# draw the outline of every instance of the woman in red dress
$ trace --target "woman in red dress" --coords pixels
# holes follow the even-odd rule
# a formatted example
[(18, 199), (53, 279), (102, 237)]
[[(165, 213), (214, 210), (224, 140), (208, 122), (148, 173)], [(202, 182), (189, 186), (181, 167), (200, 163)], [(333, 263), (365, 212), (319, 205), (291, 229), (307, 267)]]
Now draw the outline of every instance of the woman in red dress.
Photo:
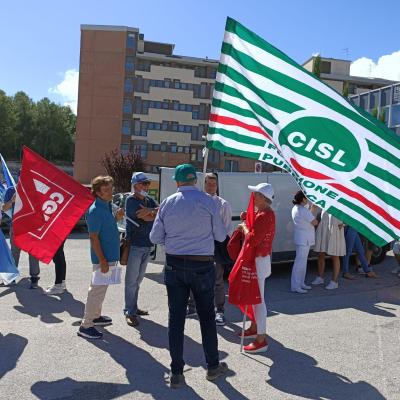
[(261, 183), (256, 186), (247, 186), (254, 194), (254, 204), (256, 211), (253, 226), (250, 230), (245, 223), (240, 224), (239, 226), (245, 236), (247, 243), (254, 249), (256, 267), (259, 287), (262, 303), (253, 306), (254, 313), (256, 322), (252, 322), (250, 327), (244, 333), (244, 337), (249, 338), (255, 338), (254, 342), (244, 347), (244, 351), (248, 353), (254, 353), (265, 352), (268, 347), (266, 331), (266, 324), (267, 312), (264, 295), (265, 279), (271, 275), (271, 264), (272, 244), (275, 233), (275, 214), (271, 207), (274, 196), (274, 192), (272, 186), (266, 183)]

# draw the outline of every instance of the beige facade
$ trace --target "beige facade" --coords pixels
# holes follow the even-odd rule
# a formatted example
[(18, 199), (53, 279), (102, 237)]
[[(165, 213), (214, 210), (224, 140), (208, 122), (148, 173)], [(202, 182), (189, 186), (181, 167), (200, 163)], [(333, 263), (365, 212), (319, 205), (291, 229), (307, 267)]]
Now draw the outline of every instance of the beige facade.
[[(125, 27), (82, 25), (81, 32), (80, 79), (79, 84), (77, 130), (74, 170), (74, 177), (87, 184), (93, 176), (105, 172), (100, 162), (106, 153), (116, 149), (123, 153), (130, 151), (140, 153), (145, 163), (148, 172), (156, 172), (158, 167), (164, 166), (174, 167), (179, 164), (189, 162), (201, 170), (203, 162), (202, 154), (207, 127), (213, 88), (218, 62), (214, 60), (177, 56), (173, 54), (174, 45), (170, 44), (146, 41), (138, 29)], [(212, 150), (207, 164), (211, 170), (254, 171), (255, 160), (249, 160)], [(266, 170), (271, 167), (265, 165)]]
[[(137, 28), (109, 26), (82, 25), (81, 30), (80, 75), (79, 82), (77, 129), (74, 169), (74, 177), (87, 184), (93, 176), (105, 172), (100, 162), (106, 153), (115, 150), (125, 153), (136, 152), (142, 156), (148, 172), (156, 172), (159, 166), (173, 167), (184, 162), (189, 162), (202, 170), (204, 141), (207, 131), (210, 106), (218, 62), (213, 60), (174, 55), (174, 44), (146, 41)], [(389, 85), (391, 81), (350, 76), (350, 61), (321, 57), (320, 68), (320, 78), (341, 94), (354, 94)], [(209, 155), (208, 166), (211, 171), (254, 171), (255, 161), (212, 150)], [(315, 56), (303, 63), (305, 69), (313, 71)], [(263, 169), (267, 171), (273, 168), (264, 162)]]
[[(341, 94), (345, 95), (349, 95), (363, 93), (375, 89), (377, 89), (391, 84), (395, 82), (379, 78), (371, 78), (359, 77), (350, 75), (350, 70), (351, 62), (352, 61), (321, 57), (320, 62), (320, 79)], [(316, 56), (315, 55), (301, 65), (308, 71), (313, 72)]]

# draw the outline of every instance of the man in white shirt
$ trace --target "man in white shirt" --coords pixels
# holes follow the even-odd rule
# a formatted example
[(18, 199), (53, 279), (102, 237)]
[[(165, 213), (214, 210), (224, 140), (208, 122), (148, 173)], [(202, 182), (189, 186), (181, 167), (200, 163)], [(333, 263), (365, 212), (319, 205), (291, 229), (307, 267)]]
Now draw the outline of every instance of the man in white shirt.
[(225, 324), (224, 308), (225, 300), (224, 275), (224, 271), (228, 256), (226, 250), (226, 246), (233, 231), (232, 226), (232, 210), (230, 204), (224, 199), (217, 195), (218, 185), (217, 175), (210, 173), (206, 173), (205, 180), (204, 191), (211, 196), (216, 203), (217, 203), (220, 210), (220, 215), (225, 226), (228, 236), (224, 242), (215, 242), (216, 274), (215, 285), (216, 324), (221, 326)]

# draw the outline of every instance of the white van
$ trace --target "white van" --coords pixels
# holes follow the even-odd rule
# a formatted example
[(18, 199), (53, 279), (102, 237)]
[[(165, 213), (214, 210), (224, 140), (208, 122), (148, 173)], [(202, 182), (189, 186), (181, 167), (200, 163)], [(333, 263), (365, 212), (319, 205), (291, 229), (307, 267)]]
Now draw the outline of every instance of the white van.
[[(256, 185), (263, 182), (271, 184), (274, 188), (275, 196), (272, 206), (276, 217), (276, 232), (273, 246), (272, 263), (280, 263), (293, 261), (295, 256), (295, 246), (293, 240), (293, 223), (291, 217), (291, 211), (293, 206), (292, 201), (294, 195), (300, 188), (294, 179), (290, 174), (281, 172), (263, 173), (227, 172), (218, 172), (219, 195), (230, 203), (232, 210), (232, 219), (234, 224), (240, 223), (240, 213), (247, 209), (250, 193), (247, 187), (249, 185)], [(174, 173), (174, 168), (161, 167), (159, 178), (159, 202), (177, 191), (176, 184), (172, 177)], [(386, 257), (386, 252), (390, 250), (390, 244), (382, 248), (376, 247), (374, 250), (371, 263), (376, 264), (382, 261)], [(163, 263), (165, 255), (159, 245), (155, 257), (155, 261)], [(202, 190), (204, 181), (202, 173), (198, 173), (198, 179), (197, 186)], [(311, 250), (309, 258), (315, 258), (316, 254)]]
[[(263, 182), (269, 183), (274, 187), (275, 197), (272, 207), (276, 216), (276, 233), (273, 245), (273, 262), (286, 262), (294, 259), (295, 253), (295, 246), (293, 240), (293, 224), (291, 218), (292, 200), (295, 193), (299, 188), (296, 182), (290, 174), (277, 172), (269, 173), (218, 172), (219, 195), (230, 203), (232, 210), (232, 217), (233, 223), (237, 225), (240, 221), (240, 213), (247, 209), (250, 193), (247, 187), (249, 185), (256, 185)], [(174, 169), (161, 167), (160, 170), (160, 202), (170, 195), (176, 192), (176, 184), (172, 177), (174, 173)], [(204, 181), (202, 173), (198, 173), (198, 187), (202, 189)], [(157, 253), (157, 260), (160, 258)]]

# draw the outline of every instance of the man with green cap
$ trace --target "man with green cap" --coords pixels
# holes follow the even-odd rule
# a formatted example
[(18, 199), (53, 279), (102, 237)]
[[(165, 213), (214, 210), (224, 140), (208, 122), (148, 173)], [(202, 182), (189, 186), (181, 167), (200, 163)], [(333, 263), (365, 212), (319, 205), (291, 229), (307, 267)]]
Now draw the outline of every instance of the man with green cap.
[(184, 382), (183, 369), (185, 364), (183, 358), (184, 328), (189, 292), (193, 292), (201, 327), (202, 340), (207, 366), (206, 380), (214, 380), (227, 371), (227, 364), (219, 361), (217, 334), (215, 320), (214, 297), (215, 272), (214, 261), (214, 240), (223, 242), (227, 234), (217, 203), (208, 195), (196, 187), (197, 177), (195, 168), (189, 164), (183, 164), (176, 167), (174, 177), (178, 188), (177, 192), (164, 200), (161, 204), (150, 235), (150, 239), (153, 243), (165, 246), (166, 259), (164, 280), (167, 288), (169, 311), (169, 348), (172, 361), (171, 366), (170, 384), (171, 388), (180, 387)]

